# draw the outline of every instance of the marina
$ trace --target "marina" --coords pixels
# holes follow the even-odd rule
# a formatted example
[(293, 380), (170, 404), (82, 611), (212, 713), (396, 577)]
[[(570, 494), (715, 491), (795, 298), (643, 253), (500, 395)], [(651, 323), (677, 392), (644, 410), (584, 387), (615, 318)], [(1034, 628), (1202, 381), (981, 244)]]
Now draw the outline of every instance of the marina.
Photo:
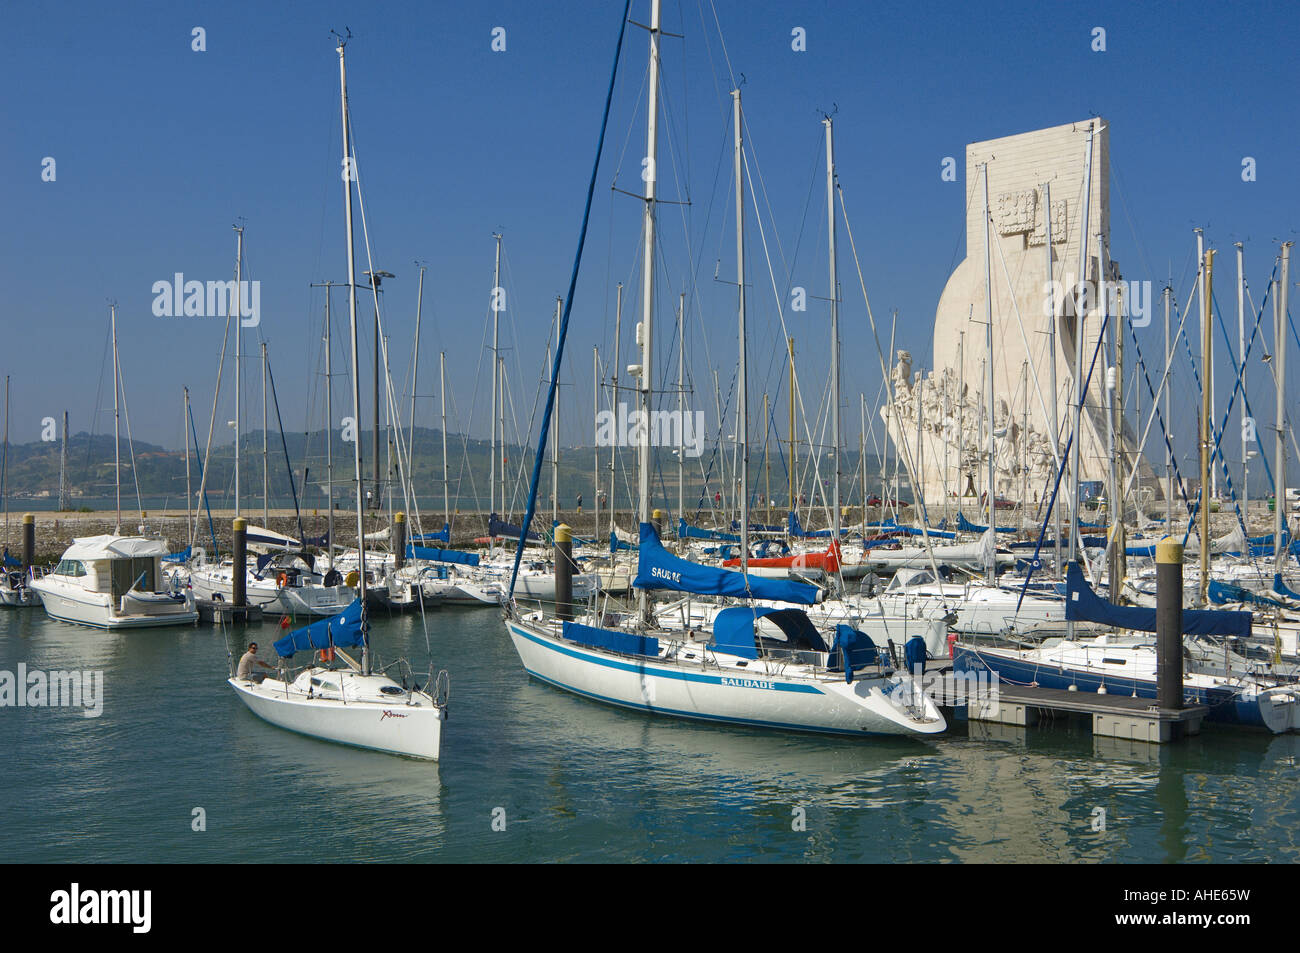
[[(1206, 18), (1198, 6), (1126, 10), (1087, 35), (1028, 9), (921, 19), (901, 10), (627, 0), (581, 13), (510, 9), (489, 30), (464, 6), (399, 5), (364, 22), (333, 4), (244, 31), (238, 8), (197, 27), (144, 84), (140, 50), (98, 69), (142, 155), (163, 148), (156, 186), (128, 176), (117, 140), (43, 166), (40, 190), (16, 198), (36, 231), (8, 260), (31, 262), (39, 297), (22, 281), (15, 312), (64, 341), (38, 369), (35, 337), (0, 349), (5, 388), (0, 483), (0, 710), (9, 864), (462, 863), (1247, 864), (1300, 862), (1300, 511), (1295, 424), (1294, 134), (1268, 69), (1290, 63), (1278, 30), (1177, 35), (1194, 57), (1222, 46), (1253, 107), (1196, 97), (1205, 77), (1134, 62), (1130, 44)], [(145, 130), (139, 109), (179, 100), (209, 106), (256, 146), (216, 158)], [(50, 924), (104, 924), (109, 896), (83, 876), (50, 893)], [(919, 48), (968, 47), (968, 34), (998, 45), (997, 57), (931, 60), (950, 92), (941, 106), (919, 97)], [(1162, 912), (1187, 895), (1147, 881), (1081, 897), (1102, 921), (1153, 895)], [(100, 93), (59, 80), (26, 123), (65, 122)], [(1153, 115), (1199, 130), (1196, 148), (1173, 154)], [(419, 37), (433, 19), (447, 32), (445, 56), (431, 57)], [(38, 262), (71, 256), (90, 265), (63, 281)], [(135, 932), (150, 932), (147, 890), (128, 909)], [(86, 174), (102, 160), (124, 184), (119, 194)], [(1210, 142), (1250, 142), (1240, 163)], [(51, 44), (65, 28), (29, 22)]]

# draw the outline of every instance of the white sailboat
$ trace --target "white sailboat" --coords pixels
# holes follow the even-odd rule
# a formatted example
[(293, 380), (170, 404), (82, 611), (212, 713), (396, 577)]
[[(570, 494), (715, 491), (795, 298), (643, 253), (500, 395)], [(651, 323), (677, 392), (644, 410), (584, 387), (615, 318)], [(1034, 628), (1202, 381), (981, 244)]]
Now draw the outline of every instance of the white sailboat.
[[(650, 440), (643, 429), (640, 446), (640, 538), (637, 579), (639, 608), (635, 614), (594, 613), (579, 622), (535, 612), (522, 614), (512, 600), (505, 625), (525, 669), (536, 678), (585, 697), (654, 714), (766, 728), (844, 734), (929, 735), (947, 728), (942, 716), (911, 675), (895, 672), (866, 637), (846, 626), (838, 630), (833, 644), (828, 646), (802, 609), (734, 606), (717, 613), (710, 630), (668, 629), (660, 625), (649, 601), (648, 590), (661, 589), (750, 599), (767, 597), (811, 605), (821, 592), (810, 586), (701, 566), (667, 553), (650, 523)], [(642, 362), (635, 368), (642, 413), (650, 411), (653, 349), (652, 328), (655, 256), (655, 178), (646, 178), (643, 244), (642, 320), (637, 330)], [(659, 71), (660, 1), (651, 0), (647, 163), (655, 164)], [(740, 93), (733, 91), (736, 147), (737, 227), (743, 227)], [(744, 297), (743, 240), (737, 234), (741, 363), (739, 407), (744, 407)], [(747, 494), (741, 490), (741, 533), (748, 524)]]
[[(439, 760), (449, 689), (447, 673), (429, 674), (424, 687), (409, 684), (410, 670), (403, 672), (400, 683), (383, 670), (376, 671), (370, 647), (366, 600), (366, 551), (364, 530), (361, 443), (354, 442), (358, 552), (358, 597), (344, 612), (286, 635), (274, 644), (281, 661), (280, 677), (261, 680), (232, 676), (228, 682), (253, 713), (277, 726), (324, 740), (427, 760)], [(345, 189), (354, 419), (360, 419), (360, 397), (351, 176), (344, 176)], [(344, 168), (353, 168), (344, 55), (346, 39), (340, 38), (337, 48), (340, 70)], [(286, 670), (287, 662), (297, 651), (320, 652), (304, 670), (292, 675)], [(359, 662), (337, 649), (350, 646), (362, 648)], [(339, 658), (347, 665), (343, 669), (335, 666)]]

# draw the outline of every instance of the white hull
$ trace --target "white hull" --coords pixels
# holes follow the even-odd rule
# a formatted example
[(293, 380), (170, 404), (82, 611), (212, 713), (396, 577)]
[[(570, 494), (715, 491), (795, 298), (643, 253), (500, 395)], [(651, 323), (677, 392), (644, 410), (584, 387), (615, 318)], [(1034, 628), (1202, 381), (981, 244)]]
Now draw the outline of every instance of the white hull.
[[(250, 575), (245, 587), (247, 605), (260, 606), (265, 614), (329, 616), (340, 614), (356, 597), (355, 589), (345, 586), (330, 587), (311, 585), (280, 588), (272, 581), (256, 579)], [(233, 601), (233, 584), (228, 567), (221, 570), (197, 569), (191, 571), (190, 583), (196, 598), (229, 602)]]
[[(531, 675), (579, 695), (651, 713), (766, 728), (854, 735), (901, 735), (932, 734), (945, 730), (946, 724), (938, 709), (917, 689), (909, 676), (859, 676), (849, 685), (842, 674), (792, 676), (790, 672), (808, 667), (794, 664), (784, 666), (781, 674), (766, 673), (760, 660), (743, 667), (726, 656), (716, 656), (718, 664), (703, 665), (685, 658), (688, 652), (702, 659), (703, 649), (678, 642), (660, 652), (676, 652), (678, 658), (657, 660), (597, 650), (560, 638), (553, 629), (537, 622), (512, 620), (505, 623), (524, 667)], [(915, 717), (907, 703), (919, 704), (922, 717)]]
[(113, 606), (109, 594), (75, 590), (71, 587), (63, 587), (44, 578), (33, 583), (41, 592), (41, 601), (49, 616), (56, 620), (108, 629), (155, 627), (195, 623), (199, 619), (192, 594), (186, 593), (183, 601), (173, 603), (174, 608), (159, 606), (147, 612), (123, 612)]
[(384, 685), (401, 688), (383, 675), (362, 676), (356, 673), (315, 669), (305, 675), (320, 678), (344, 678), (355, 682), (361, 694), (346, 701), (336, 695), (307, 694), (302, 685), (302, 677), (290, 684), (270, 679), (257, 683), (232, 678), (228, 680), (240, 698), (254, 714), (272, 724), (291, 731), (328, 741), (394, 754), (434, 761), (439, 760), (442, 724), (445, 719), (445, 708), (433, 704), (429, 697), (420, 692), (394, 694), (391, 699), (380, 696), (378, 689)]

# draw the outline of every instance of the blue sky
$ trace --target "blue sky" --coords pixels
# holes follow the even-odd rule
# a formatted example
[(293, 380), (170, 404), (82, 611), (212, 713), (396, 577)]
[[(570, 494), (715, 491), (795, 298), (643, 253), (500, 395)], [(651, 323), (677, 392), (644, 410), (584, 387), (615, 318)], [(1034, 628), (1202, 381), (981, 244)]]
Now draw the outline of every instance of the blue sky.
[[(75, 3), (7, 5), (1, 162), (6, 226), (0, 236), (5, 344), (0, 373), (12, 375), (12, 440), (36, 439), (42, 417), (70, 411), (73, 431), (111, 432), (111, 389), (104, 378), (109, 298), (118, 301), (121, 360), (135, 437), (179, 447), (181, 387), (190, 386), (201, 433), (206, 428), (224, 319), (154, 317), (152, 284), (180, 272), (197, 281), (232, 278), (235, 220), (245, 221), (246, 277), (261, 281), (261, 324), (244, 338), (250, 353), (267, 340), (287, 430), (322, 426), (320, 330), (325, 297), (309, 283), (345, 280), (337, 61), (329, 29), (353, 29), (347, 63), (357, 154), (376, 266), (397, 273), (384, 293), (397, 389), (406, 392), (419, 260), (427, 263), (418, 422), (436, 426), (437, 351), (446, 349), (456, 428), (486, 434), (489, 365), (483, 350), (495, 231), (505, 234), (508, 365), (517, 420), (528, 424), (557, 293), (566, 289), (621, 8), (617, 3)], [(685, 37), (665, 39), (660, 198), (692, 201), (690, 206), (660, 206), (659, 370), (674, 377), (671, 322), (679, 290), (689, 291), (688, 363), (699, 406), (713, 416), (712, 369), (727, 390), (735, 370), (734, 289), (712, 280), (733, 275), (728, 74), (722, 48), (743, 85), (752, 169), (762, 169), (763, 220), (779, 284), (827, 294), (821, 112), (835, 109), (837, 162), (877, 320), (899, 311), (899, 343), (928, 367), (935, 306), (949, 272), (964, 254), (964, 144), (1103, 114), (1111, 123), (1113, 253), (1128, 277), (1187, 287), (1197, 224), (1219, 250), (1219, 301), (1234, 330), (1231, 242), (1246, 241), (1247, 275), (1258, 304), (1280, 239), (1296, 237), (1295, 10), (1283, 4), (896, 4), (666, 0), (663, 27)], [(614, 284), (628, 282), (622, 364), (628, 364), (636, 302), (640, 204), (609, 187), (637, 191), (644, 134), (645, 33), (630, 27), (571, 326), (562, 442), (590, 443), (592, 344), (611, 355)], [(840, 253), (847, 431), (856, 444), (858, 392), (873, 403), (881, 380), (846, 242)], [(752, 207), (748, 242), (753, 414), (780, 378), (780, 334)], [(826, 373), (829, 328), (824, 302), (791, 318), (808, 404), (816, 405)], [(248, 369), (249, 423), (260, 424), (260, 372)], [(336, 360), (342, 362), (347, 299), (335, 293)], [(942, 157), (958, 157), (958, 183), (940, 181)], [(1262, 378), (1250, 391), (1257, 411), (1273, 405)], [(1257, 182), (1241, 181), (1243, 156), (1256, 158)], [(807, 51), (791, 50), (792, 28), (806, 30)], [(506, 51), (491, 51), (493, 28), (506, 28)], [(1090, 49), (1095, 26), (1106, 29), (1106, 52)], [(234, 415), (228, 375), (219, 421)], [(206, 52), (191, 50), (193, 27), (206, 30)], [(56, 159), (56, 181), (41, 181), (44, 157)], [(646, 22), (649, 1), (635, 0), (632, 19)], [(1142, 338), (1159, 351), (1159, 321)], [(336, 418), (348, 388), (336, 380)], [(358, 270), (367, 267), (358, 223)]]

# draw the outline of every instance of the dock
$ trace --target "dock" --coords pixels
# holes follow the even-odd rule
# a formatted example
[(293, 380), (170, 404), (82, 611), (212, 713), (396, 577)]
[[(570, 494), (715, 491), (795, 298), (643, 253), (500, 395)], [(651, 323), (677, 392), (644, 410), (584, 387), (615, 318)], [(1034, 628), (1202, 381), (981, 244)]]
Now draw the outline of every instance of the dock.
[(1093, 734), (1097, 736), (1159, 744), (1198, 734), (1209, 709), (1204, 706), (1189, 706), (1178, 709), (1160, 708), (1154, 699), (1115, 694), (1104, 694), (1001, 683), (975, 690), (966, 680), (956, 678), (950, 668), (927, 674), (927, 686), (940, 707), (950, 709), (958, 720), (1006, 725), (1022, 728), (1067, 718), (1090, 721)]
[(227, 602), (202, 599), (196, 599), (196, 605), (200, 622), (211, 624), (235, 624), (242, 625), (262, 623), (264, 618), (262, 605), (235, 606)]

